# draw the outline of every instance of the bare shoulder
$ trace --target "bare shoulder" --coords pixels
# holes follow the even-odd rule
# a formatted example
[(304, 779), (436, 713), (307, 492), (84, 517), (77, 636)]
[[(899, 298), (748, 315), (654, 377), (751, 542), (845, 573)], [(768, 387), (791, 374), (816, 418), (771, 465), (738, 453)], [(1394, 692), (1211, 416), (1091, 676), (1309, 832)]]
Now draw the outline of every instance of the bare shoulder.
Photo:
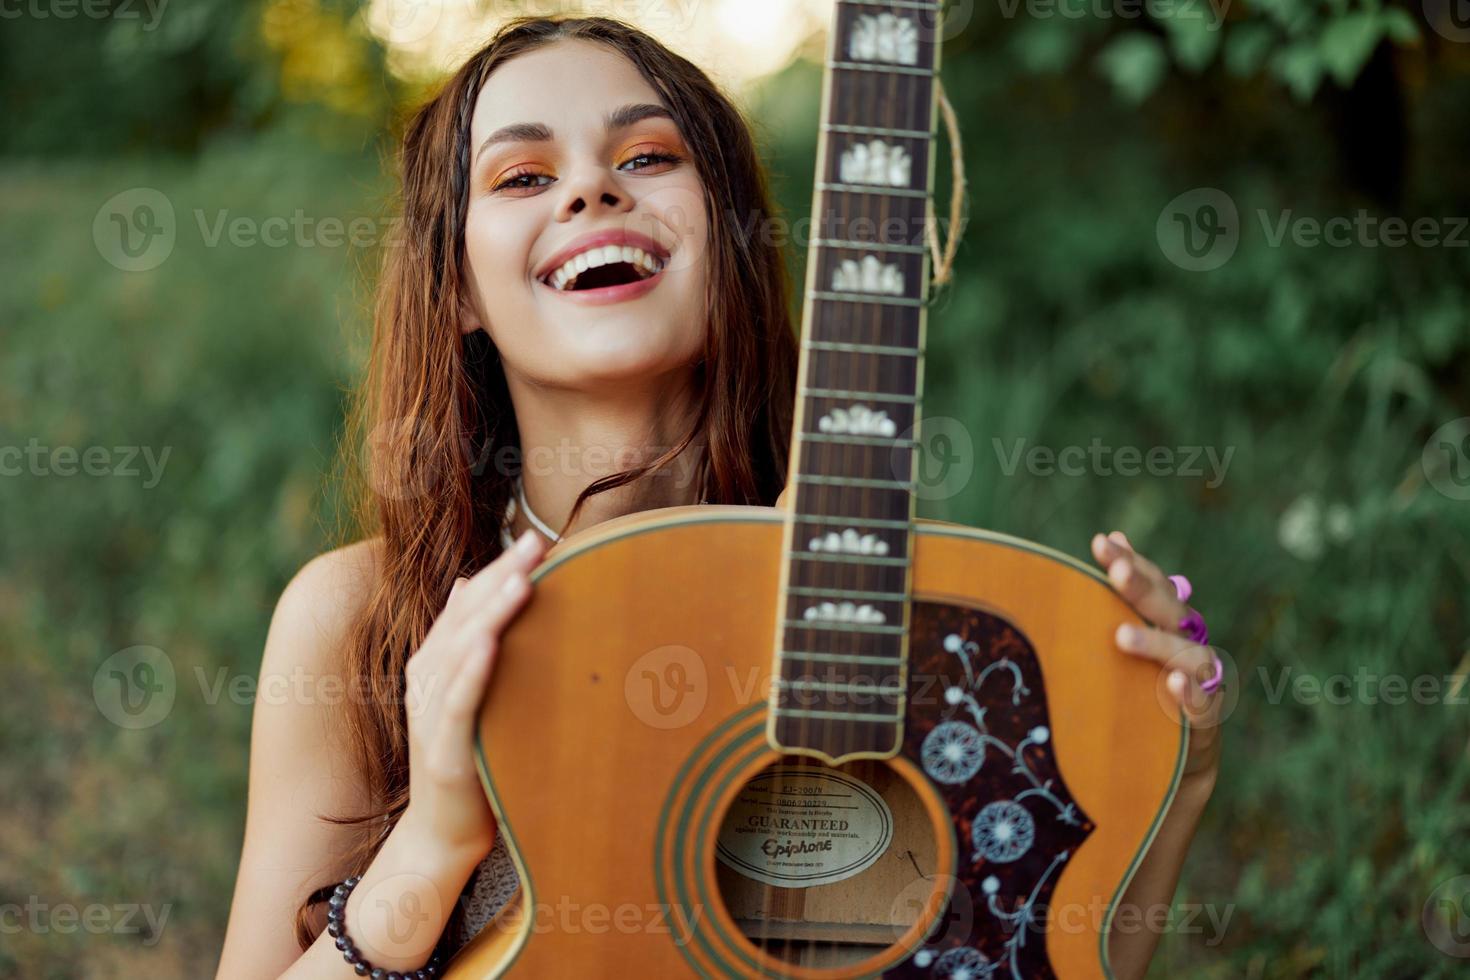
[(327, 668), (338, 655), (351, 627), (366, 605), (377, 578), (381, 541), (375, 538), (361, 541), (321, 554), (307, 562), (293, 577), (283, 591), (273, 616), (262, 668), (262, 672), (299, 666)]

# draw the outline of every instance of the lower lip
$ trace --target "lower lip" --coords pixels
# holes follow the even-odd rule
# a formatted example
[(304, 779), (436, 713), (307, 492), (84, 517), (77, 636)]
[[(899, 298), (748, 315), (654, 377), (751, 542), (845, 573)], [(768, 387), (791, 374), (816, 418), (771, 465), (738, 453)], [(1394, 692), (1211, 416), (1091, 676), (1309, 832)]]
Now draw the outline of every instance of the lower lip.
[(536, 281), (560, 298), (584, 305), (603, 305), (627, 301), (643, 295), (655, 288), (661, 280), (664, 273), (662, 270), (649, 278), (626, 284), (582, 290), (559, 290), (540, 280)]

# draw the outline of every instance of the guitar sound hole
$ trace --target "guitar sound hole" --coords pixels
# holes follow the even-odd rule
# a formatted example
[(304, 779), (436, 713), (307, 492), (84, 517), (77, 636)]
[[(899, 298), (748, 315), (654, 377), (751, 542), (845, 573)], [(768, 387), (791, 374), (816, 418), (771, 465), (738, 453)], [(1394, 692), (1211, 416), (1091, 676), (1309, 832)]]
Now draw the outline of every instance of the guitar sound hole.
[(884, 762), (863, 761), (832, 768), (808, 757), (788, 756), (766, 767), (746, 782), (723, 815), (716, 856), (718, 890), (728, 913), (751, 944), (784, 963), (813, 967), (839, 967), (870, 959), (895, 943), (919, 918), (936, 910), (938, 843), (921, 799), (907, 781)]

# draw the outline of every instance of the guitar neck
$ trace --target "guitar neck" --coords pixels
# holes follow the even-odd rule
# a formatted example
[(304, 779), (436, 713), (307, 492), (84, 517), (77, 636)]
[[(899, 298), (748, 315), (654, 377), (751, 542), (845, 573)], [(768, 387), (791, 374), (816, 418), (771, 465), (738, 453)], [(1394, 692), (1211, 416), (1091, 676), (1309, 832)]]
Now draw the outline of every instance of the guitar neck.
[(843, 0), (837, 3), (825, 66), (817, 176), (804, 296), (798, 398), (791, 463), (793, 511), (785, 550), (770, 735), (776, 746), (828, 758), (881, 757), (895, 753), (902, 739), (913, 496), (929, 276), (925, 223), (934, 170), (933, 137), (942, 4), (912, 0)]

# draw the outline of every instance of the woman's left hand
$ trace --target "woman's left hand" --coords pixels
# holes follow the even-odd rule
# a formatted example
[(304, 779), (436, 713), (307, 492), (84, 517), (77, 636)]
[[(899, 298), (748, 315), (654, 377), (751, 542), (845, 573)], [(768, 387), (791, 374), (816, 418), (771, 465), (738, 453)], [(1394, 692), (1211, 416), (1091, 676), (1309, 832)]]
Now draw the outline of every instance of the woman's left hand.
[(1097, 533), (1092, 540), (1092, 553), (1122, 597), (1154, 626), (1147, 627), (1119, 624), (1114, 643), (1125, 653), (1153, 660), (1169, 671), (1164, 683), (1190, 723), (1189, 751), (1183, 775), (1186, 780), (1212, 785), (1218, 771), (1221, 747), (1219, 733), (1224, 696), (1221, 690), (1206, 694), (1199, 685), (1212, 676), (1214, 669), (1213, 651), (1179, 632), (1178, 624), (1191, 609), (1179, 599), (1174, 583), (1153, 563), (1135, 551), (1123, 532), (1115, 531), (1106, 536)]

